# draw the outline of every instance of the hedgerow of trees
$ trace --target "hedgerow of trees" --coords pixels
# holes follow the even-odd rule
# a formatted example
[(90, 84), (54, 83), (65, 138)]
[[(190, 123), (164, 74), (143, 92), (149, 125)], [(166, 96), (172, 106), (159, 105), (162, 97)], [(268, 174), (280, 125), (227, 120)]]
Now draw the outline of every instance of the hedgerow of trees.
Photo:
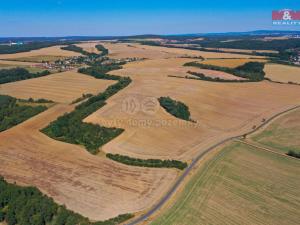
[(40, 192), (37, 188), (31, 187), (21, 187), (14, 184), (9, 184), (0, 176), (0, 222), (5, 222), (9, 225), (49, 225), (47, 224), (56, 225), (114, 225), (126, 221), (134, 216), (131, 214), (124, 214), (114, 218), (105, 221), (91, 222), (86, 218), (69, 210), (64, 206), (59, 205), (54, 202), (53, 199), (48, 197)]
[(23, 68), (13, 68), (11, 69), (4, 69), (0, 70), (0, 84), (2, 84), (16, 81), (23, 80), (40, 77), (45, 76), (50, 74), (51, 73), (47, 70), (41, 72), (35, 73), (31, 73), (27, 70)]
[(103, 45), (99, 44), (95, 46), (96, 49), (102, 53), (98, 54), (100, 56), (105, 56), (109, 54), (109, 50), (104, 47)]
[(169, 97), (160, 97), (158, 100), (160, 104), (167, 112), (176, 117), (184, 120), (191, 121), (189, 109), (185, 104), (179, 101), (174, 100)]
[(98, 125), (87, 123), (82, 122), (82, 120), (91, 114), (105, 105), (107, 99), (129, 85), (131, 81), (131, 79), (127, 77), (123, 77), (113, 76), (105, 74), (99, 73), (96, 71), (109, 71), (109, 68), (114, 69), (116, 67), (108, 65), (106, 69), (104, 65), (103, 68), (90, 68), (85, 70), (81, 69), (80, 71), (97, 78), (107, 79), (118, 80), (118, 82), (108, 87), (104, 92), (97, 95), (91, 97), (87, 100), (77, 106), (73, 112), (64, 115), (60, 117), (55, 121), (51, 123), (45, 128), (42, 131), (50, 137), (58, 140), (70, 143), (75, 144), (83, 145), (89, 152), (93, 154), (97, 154), (99, 147), (103, 145), (119, 135), (125, 130), (117, 128), (108, 128)]
[(294, 151), (291, 150), (286, 154), (295, 158), (299, 158), (300, 160), (300, 153), (298, 153)]
[(8, 96), (4, 95), (0, 95), (0, 132), (8, 129), (16, 125), (21, 123), (26, 120), (46, 110), (48, 108), (45, 106), (40, 106), (42, 105), (36, 106), (22, 105), (18, 105), (18, 99)]
[(127, 165), (143, 167), (165, 168), (176, 168), (182, 170), (186, 168), (187, 167), (187, 163), (175, 160), (170, 160), (150, 159), (144, 159), (132, 158), (130, 157), (117, 154), (113, 154), (109, 153), (105, 156), (108, 158), (113, 160)]
[[(223, 67), (212, 65), (203, 64), (195, 62), (191, 62), (184, 64), (184, 66), (188, 66), (197, 67), (202, 69), (206, 69), (220, 71), (232, 74), (238, 77), (244, 78), (248, 80), (249, 81), (256, 82), (264, 80), (265, 76), (264, 67), (265, 64), (260, 62), (248, 62), (241, 66), (234, 68)], [(205, 78), (203, 78), (207, 80), (209, 79)], [(223, 81), (222, 79), (221, 82)]]
[(30, 42), (32, 43), (28, 43), (19, 45), (0, 45), (0, 54), (12, 54), (21, 52), (25, 52), (33, 50), (41, 49), (42, 48), (51, 47), (56, 45), (60, 45), (67, 44), (67, 42)]
[(99, 55), (95, 53), (91, 53), (87, 51), (86, 51), (82, 48), (78, 46), (71, 44), (73, 45), (64, 46), (66, 47), (61, 47), (62, 50), (66, 50), (80, 53), (87, 56), (92, 57), (96, 57)]

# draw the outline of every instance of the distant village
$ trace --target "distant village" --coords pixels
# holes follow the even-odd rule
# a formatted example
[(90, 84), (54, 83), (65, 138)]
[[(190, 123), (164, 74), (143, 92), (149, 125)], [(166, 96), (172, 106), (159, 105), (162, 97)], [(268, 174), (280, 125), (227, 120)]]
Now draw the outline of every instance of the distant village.
[(115, 64), (119, 64), (131, 62), (144, 60), (144, 58), (135, 58), (137, 57), (131, 58), (117, 59), (113, 59), (106, 57), (97, 58), (82, 56), (74, 56), (76, 57), (71, 57), (59, 60), (57, 60), (53, 62), (44, 62), (37, 64), (34, 65), (34, 67), (43, 69), (51, 71), (57, 71), (62, 72), (72, 70), (80, 67), (84, 65), (90, 65), (94, 63), (98, 63), (102, 65)]

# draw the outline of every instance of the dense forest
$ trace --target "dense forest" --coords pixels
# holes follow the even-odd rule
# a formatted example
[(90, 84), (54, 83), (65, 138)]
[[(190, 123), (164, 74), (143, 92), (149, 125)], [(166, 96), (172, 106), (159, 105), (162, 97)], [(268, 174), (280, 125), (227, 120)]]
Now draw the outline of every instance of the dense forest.
[(161, 97), (158, 99), (160, 104), (167, 112), (176, 117), (184, 120), (191, 121), (189, 109), (185, 104), (179, 101), (174, 100), (169, 97)]
[(206, 69), (220, 71), (232, 74), (238, 77), (244, 78), (248, 80), (249, 81), (256, 82), (264, 80), (265, 76), (264, 67), (265, 63), (255, 62), (249, 62), (244, 64), (244, 65), (233, 68), (223, 67), (212, 65), (203, 64), (195, 62), (190, 62), (185, 64), (184, 65), (184, 66), (188, 66), (197, 67), (202, 69)]
[(2, 84), (16, 81), (23, 80), (40, 77), (45, 76), (50, 74), (51, 73), (47, 70), (41, 72), (35, 73), (31, 73), (27, 70), (23, 68), (13, 68), (11, 69), (4, 69), (0, 70), (0, 84)]
[(58, 45), (63, 45), (68, 43), (65, 42), (33, 42), (24, 44), (16, 45), (0, 45), (0, 54), (12, 54), (22, 52), (26, 52), (28, 51), (35, 50), (43, 48), (50, 47)]
[[(82, 122), (82, 120), (91, 114), (105, 105), (107, 99), (129, 85), (131, 81), (131, 79), (127, 77), (121, 77), (113, 76), (110, 78), (119, 82), (108, 87), (104, 92), (97, 95), (91, 97), (82, 103), (77, 106), (73, 112), (64, 115), (60, 117), (55, 121), (41, 131), (49, 136), (57, 140), (64, 141), (70, 143), (77, 144), (85, 146), (88, 151), (93, 154), (97, 154), (99, 147), (103, 145), (119, 135), (125, 130), (117, 128), (108, 128), (98, 125), (87, 123)], [(112, 69), (116, 67), (108, 65), (106, 69), (104, 65), (103, 68), (92, 68), (84, 70), (85, 74), (99, 78), (105, 77), (105, 79), (109, 79), (110, 75), (94, 72), (97, 71), (109, 71), (108, 67)]]
[(18, 99), (9, 96), (1, 95), (0, 96), (0, 132), (8, 129), (16, 125), (21, 123), (26, 120), (42, 112), (48, 108), (45, 106), (37, 105), (39, 106), (19, 105), (18, 103)]
[(175, 160), (170, 160), (150, 159), (144, 159), (132, 158), (130, 157), (117, 154), (112, 154), (108, 153), (106, 156), (110, 159), (127, 165), (145, 167), (164, 168), (176, 168), (182, 170), (186, 168), (187, 167), (187, 163)]
[(57, 204), (50, 198), (40, 192), (37, 188), (31, 187), (21, 187), (14, 184), (9, 184), (0, 176), (0, 223), (4, 221), (9, 225), (80, 225), (114, 225), (126, 221), (134, 216), (130, 214), (124, 214), (106, 221), (91, 222), (86, 218), (65, 208), (65, 206), (61, 206)]

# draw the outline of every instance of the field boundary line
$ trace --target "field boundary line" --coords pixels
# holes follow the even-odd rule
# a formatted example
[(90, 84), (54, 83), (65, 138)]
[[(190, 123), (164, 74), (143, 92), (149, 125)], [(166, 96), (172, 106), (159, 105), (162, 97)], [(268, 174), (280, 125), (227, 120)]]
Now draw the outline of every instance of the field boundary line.
[(247, 145), (251, 147), (253, 147), (260, 150), (273, 153), (274, 154), (280, 155), (281, 156), (290, 158), (295, 159), (294, 157), (288, 155), (283, 153), (277, 152), (269, 148), (262, 146), (257, 145), (255, 142), (253, 142), (245, 141), (240, 139), (236, 139), (233, 141), (237, 142)]

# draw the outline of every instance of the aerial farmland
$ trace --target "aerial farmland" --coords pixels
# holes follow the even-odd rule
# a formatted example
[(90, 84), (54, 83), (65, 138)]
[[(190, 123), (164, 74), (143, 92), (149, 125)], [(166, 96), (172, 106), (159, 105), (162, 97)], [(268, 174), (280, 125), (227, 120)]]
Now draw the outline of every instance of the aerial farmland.
[[(89, 225), (142, 224), (161, 225), (226, 224), (295, 225), (299, 223), (300, 194), (299, 171), (300, 143), (298, 139), (300, 132), (300, 72), (297, 59), (299, 40), (293, 37), (266, 35), (255, 37), (249, 35), (236, 39), (229, 34), (222, 36), (154, 36), (150, 35), (126, 37), (70, 37), (36, 41), (25, 41), (20, 44), (10, 42), (0, 46), (0, 225), (7, 225), (60, 225)], [(278, 48), (278, 41), (284, 42)]]

